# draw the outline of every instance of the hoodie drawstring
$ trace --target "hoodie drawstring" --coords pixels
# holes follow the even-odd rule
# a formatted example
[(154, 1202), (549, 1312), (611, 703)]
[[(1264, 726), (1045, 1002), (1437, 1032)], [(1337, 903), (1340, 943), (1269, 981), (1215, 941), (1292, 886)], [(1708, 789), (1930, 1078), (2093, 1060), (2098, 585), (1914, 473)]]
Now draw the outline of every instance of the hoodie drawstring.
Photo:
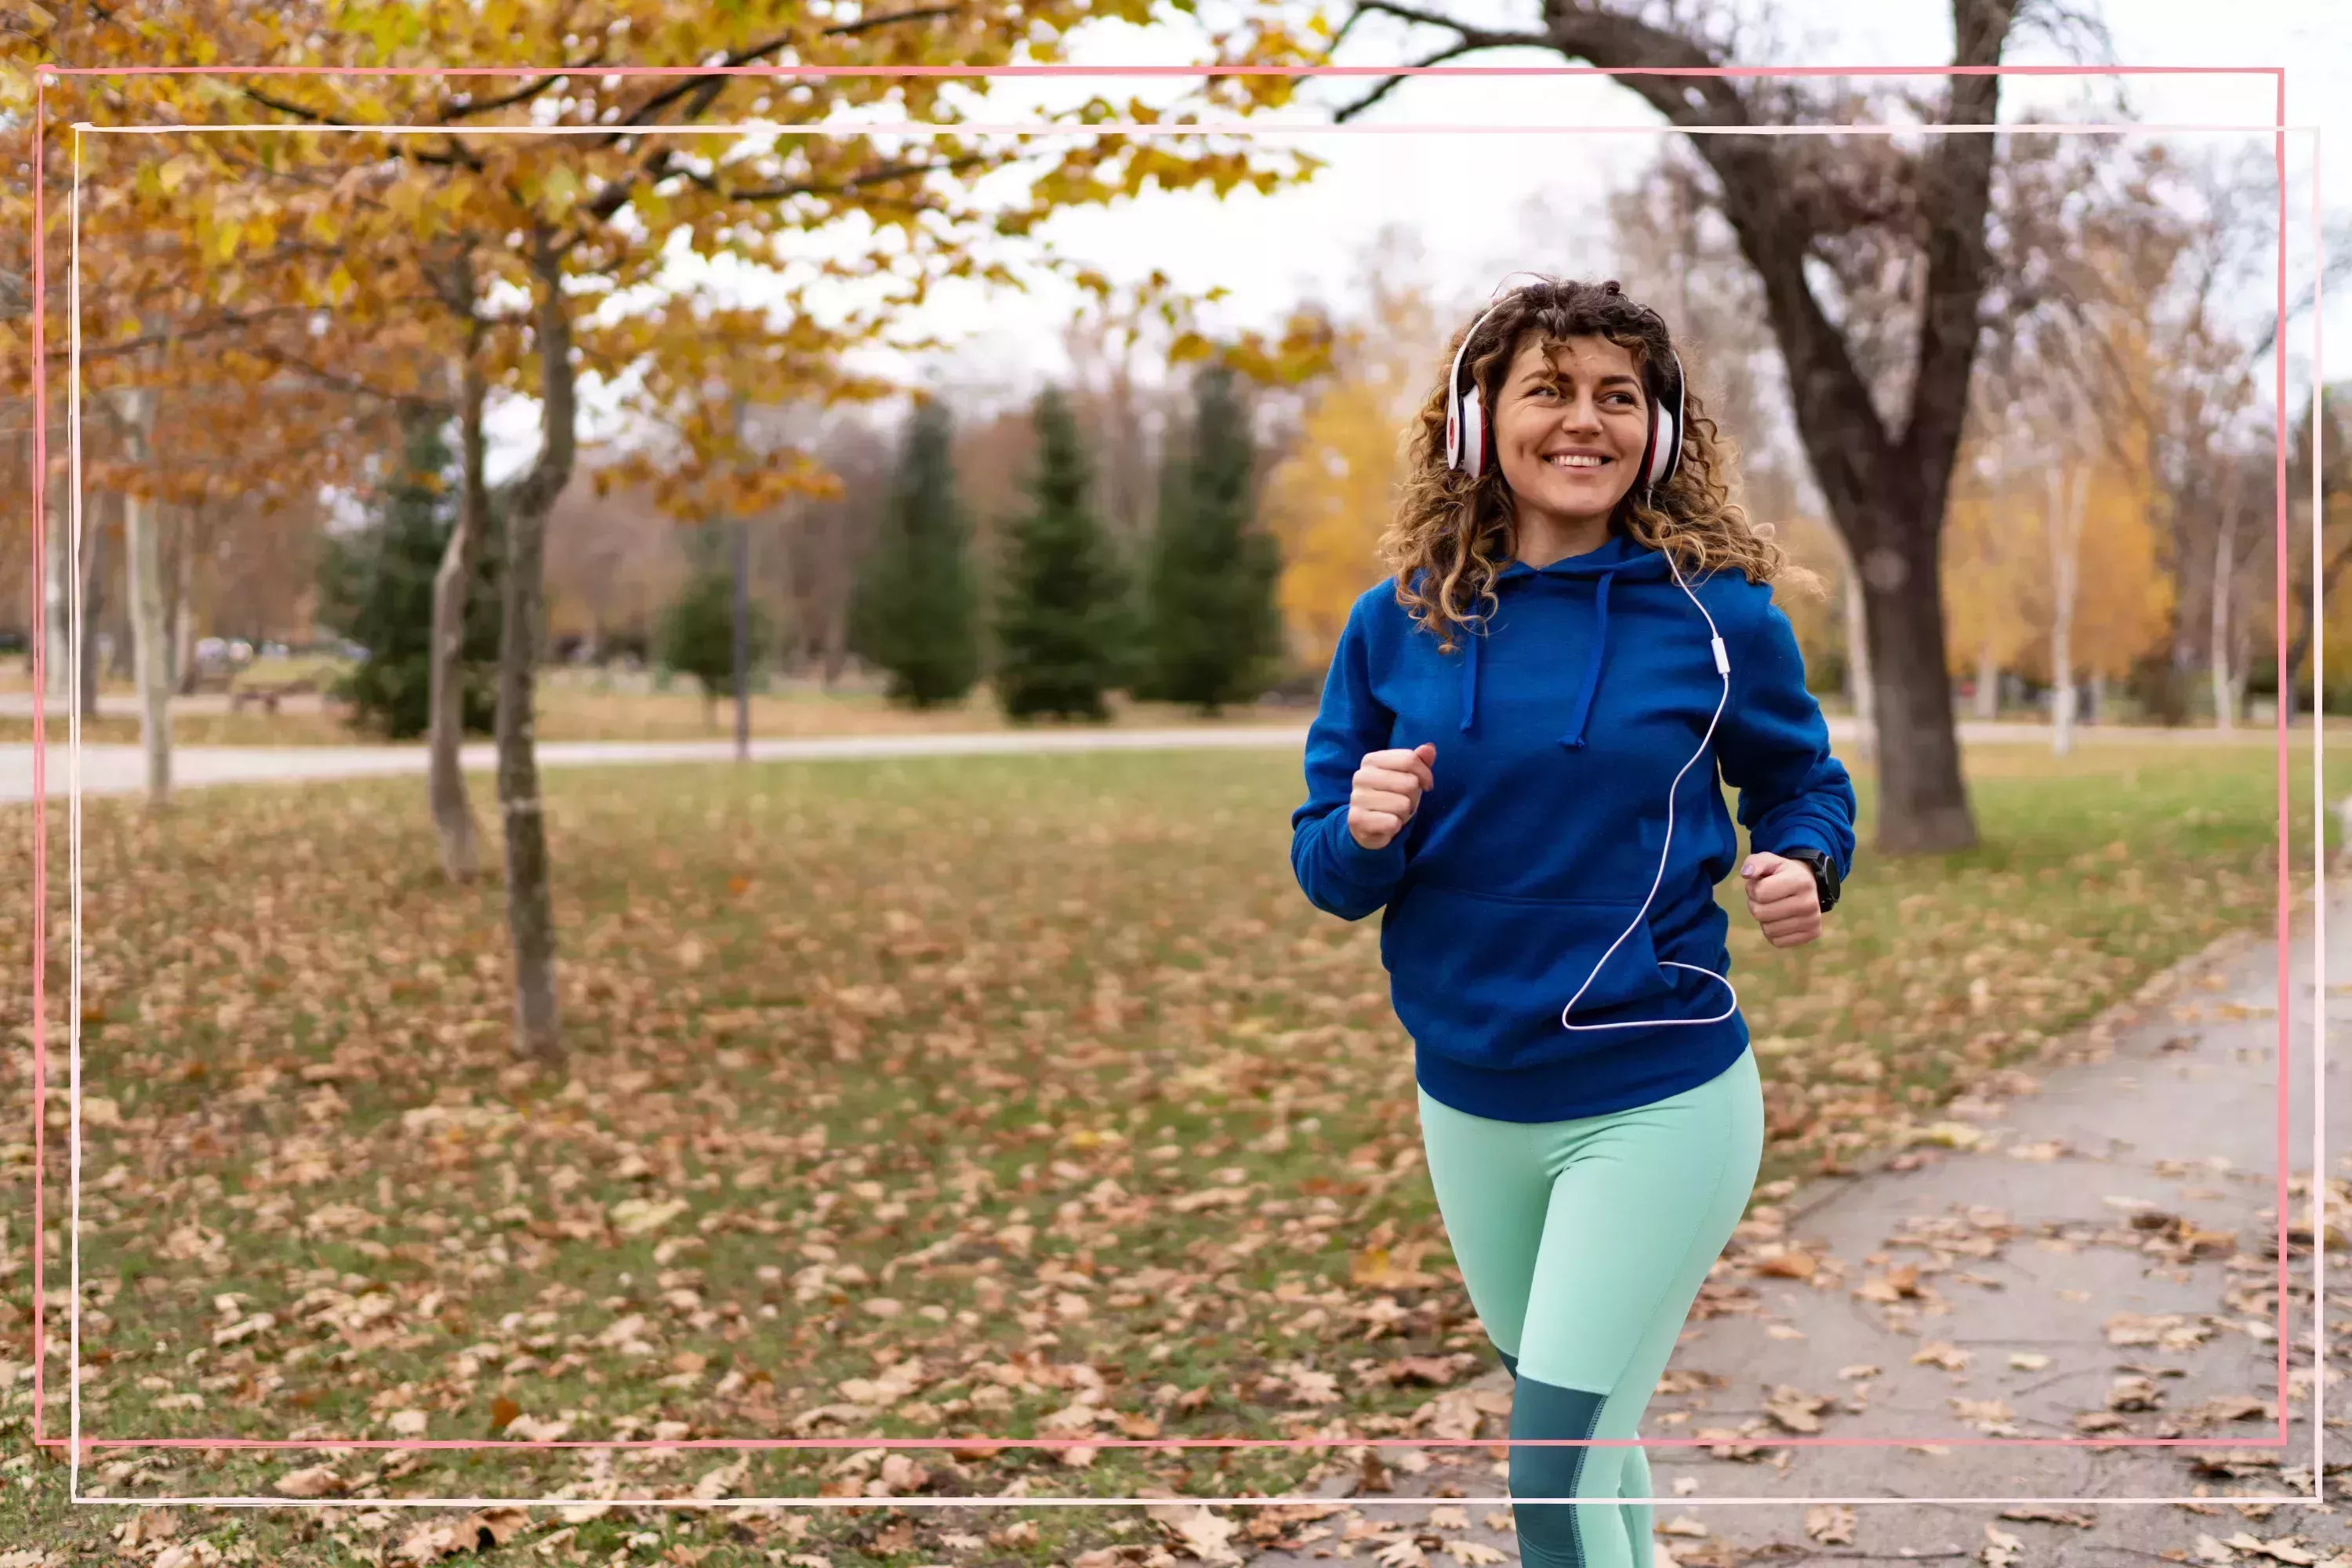
[(1596, 621), (1594, 645), (1575, 707), (1570, 731), (1561, 740), (1562, 744), (1572, 749), (1581, 749), (1585, 744), (1585, 727), (1607, 650), (1609, 597), (1615, 573), (1604, 573), (1598, 577), (1596, 594)]

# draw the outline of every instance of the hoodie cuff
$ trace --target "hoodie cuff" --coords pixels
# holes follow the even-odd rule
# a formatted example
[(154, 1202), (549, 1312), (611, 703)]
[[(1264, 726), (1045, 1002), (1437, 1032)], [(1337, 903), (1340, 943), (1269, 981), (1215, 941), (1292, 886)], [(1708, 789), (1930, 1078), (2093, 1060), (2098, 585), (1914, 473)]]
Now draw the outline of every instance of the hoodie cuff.
[(1367, 849), (1359, 843), (1348, 829), (1344, 807), (1326, 819), (1325, 842), (1328, 866), (1336, 877), (1368, 891), (1387, 889), (1403, 875), (1406, 860), (1402, 830), (1380, 849)]
[(1841, 880), (1849, 874), (1849, 868), (1843, 863), (1839, 847), (1826, 835), (1813, 831), (1801, 825), (1792, 825), (1768, 835), (1769, 846), (1758, 846), (1768, 852), (1786, 858), (1792, 849), (1808, 849), (1817, 851), (1838, 869)]

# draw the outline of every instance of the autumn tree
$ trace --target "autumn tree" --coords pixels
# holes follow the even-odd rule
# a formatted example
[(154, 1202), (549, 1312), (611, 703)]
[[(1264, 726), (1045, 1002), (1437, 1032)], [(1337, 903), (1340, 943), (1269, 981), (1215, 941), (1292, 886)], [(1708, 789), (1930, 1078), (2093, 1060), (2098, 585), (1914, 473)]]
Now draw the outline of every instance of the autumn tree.
[[(875, 105), (908, 121), (950, 128), (971, 112), (975, 79), (903, 75), (903, 67), (1055, 59), (1072, 31), (1091, 21), (1150, 22), (1155, 0), (1028, 0), (986, 14), (934, 7), (816, 16), (782, 0), (718, 7), (624, 0), (585, 37), (572, 6), (522, 0), (472, 5), (294, 4), (212, 16), (212, 29), (153, 27), (101, 53), (362, 68), (408, 58), (511, 70), (511, 77), (216, 79), (140, 78), (108, 110), (161, 120), (202, 101), (204, 121), (238, 127), (205, 137), (209, 203), (191, 207), (210, 247), (193, 276), (216, 287), (233, 277), (246, 329), (274, 310), (307, 321), (322, 302), (388, 325), (433, 292), (431, 235), (446, 235), (475, 268), (475, 302), (512, 298), (513, 387), (540, 405), (541, 445), (508, 497), (498, 770), (520, 1055), (555, 1057), (554, 921), (532, 726), (534, 655), (541, 642), (545, 520), (577, 460), (580, 376), (645, 387), (639, 405), (673, 430), (685, 468), (733, 475), (740, 501), (754, 503), (803, 480), (792, 464), (754, 465), (725, 415), (745, 395), (773, 402), (835, 374), (844, 348), (869, 339), (947, 276), (1011, 286), (1021, 279), (1003, 256), (1055, 209), (1118, 201), (1143, 186), (1271, 189), (1307, 165), (1208, 135), (991, 138), (939, 131), (867, 134), (842, 129)], [(585, 312), (576, 300), (590, 292), (626, 300), (677, 288), (677, 262), (687, 256), (775, 274), (762, 310), (711, 311), (688, 289), (635, 310)], [(1179, 109), (1091, 100), (1067, 112), (1072, 122), (1254, 111), (1288, 97), (1286, 78), (1210, 74)], [(1297, 58), (1304, 47), (1279, 25), (1254, 16), (1208, 37), (1206, 64)], [(866, 254), (781, 274), (790, 237), (866, 226)], [(623, 36), (634, 58), (712, 66), (693, 75), (650, 79), (597, 71)], [(805, 308), (808, 290), (843, 274), (874, 285), (847, 315)], [(760, 118), (777, 123), (774, 133), (714, 140), (696, 128)], [(1030, 246), (1021, 253), (1101, 287), (1083, 268)], [(802, 66), (850, 72), (819, 78), (730, 73)], [(422, 127), (431, 133), (310, 132), (307, 127)], [(991, 176), (1024, 169), (1037, 177), (1011, 194)], [(523, 127), (578, 134), (478, 134)]]

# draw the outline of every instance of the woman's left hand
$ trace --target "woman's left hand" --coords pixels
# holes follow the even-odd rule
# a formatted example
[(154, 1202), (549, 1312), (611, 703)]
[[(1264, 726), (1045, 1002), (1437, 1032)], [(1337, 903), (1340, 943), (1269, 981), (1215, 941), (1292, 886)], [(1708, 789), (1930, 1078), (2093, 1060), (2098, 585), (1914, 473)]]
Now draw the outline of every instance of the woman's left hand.
[(1766, 852), (1757, 852), (1741, 868), (1748, 911), (1757, 920), (1769, 942), (1777, 948), (1795, 947), (1816, 940), (1822, 932), (1822, 918), (1814, 875), (1810, 866)]

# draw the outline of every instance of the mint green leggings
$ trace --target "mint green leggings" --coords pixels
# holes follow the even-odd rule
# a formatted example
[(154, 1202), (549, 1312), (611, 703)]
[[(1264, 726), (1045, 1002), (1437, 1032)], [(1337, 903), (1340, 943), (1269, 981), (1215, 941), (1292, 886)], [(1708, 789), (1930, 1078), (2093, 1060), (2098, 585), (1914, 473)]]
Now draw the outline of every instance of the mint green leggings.
[[(1760, 1162), (1763, 1121), (1759, 1078), (1752, 1052), (1745, 1052), (1713, 1080), (1654, 1103), (1604, 1115), (1541, 1124), (1471, 1117), (1419, 1095), (1426, 1154), (1439, 1207), (1472, 1303), (1516, 1381), (1511, 1423), (1510, 1489), (1514, 1498), (1596, 1500), (1514, 1509), (1525, 1568), (1652, 1568), (1652, 1507), (1613, 1500), (1654, 1496), (1644, 1451), (1633, 1442), (1585, 1444), (1587, 1439), (1633, 1439), (1705, 1277), (1741, 1218)], [(1528, 1439), (1570, 1439), (1556, 1446), (1518, 1446)]]

